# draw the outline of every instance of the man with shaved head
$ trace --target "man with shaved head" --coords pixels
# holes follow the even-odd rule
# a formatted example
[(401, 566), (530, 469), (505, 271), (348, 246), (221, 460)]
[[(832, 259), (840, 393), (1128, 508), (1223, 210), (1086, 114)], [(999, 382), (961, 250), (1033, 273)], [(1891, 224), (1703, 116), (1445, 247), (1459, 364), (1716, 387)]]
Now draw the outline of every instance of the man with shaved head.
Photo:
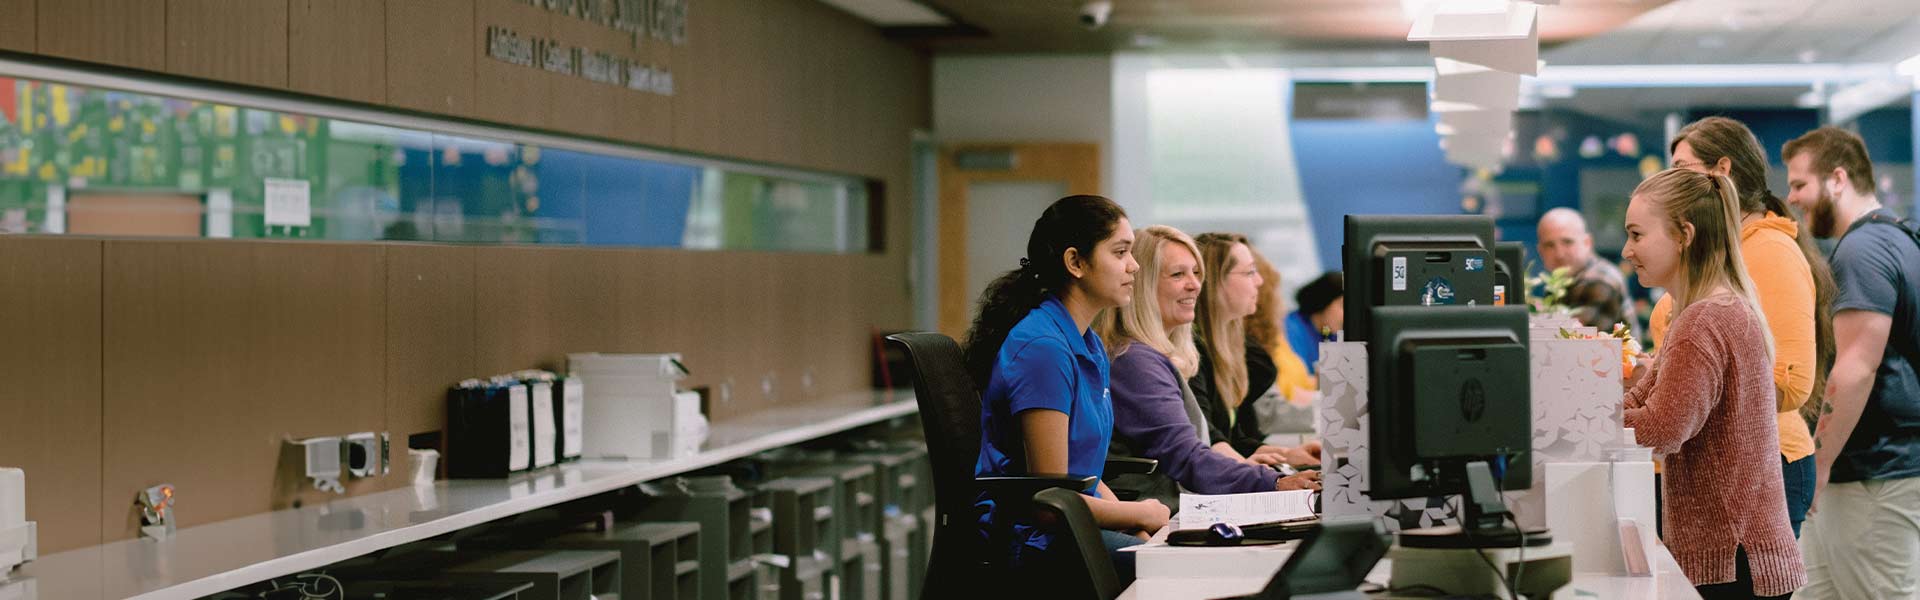
[(1616, 323), (1626, 323), (1637, 335), (1639, 330), (1624, 277), (1616, 266), (1594, 254), (1592, 237), (1581, 214), (1573, 209), (1562, 207), (1552, 209), (1543, 215), (1537, 227), (1539, 253), (1549, 271), (1565, 267), (1574, 281), (1563, 298), (1563, 303), (1572, 310), (1573, 316), (1583, 324), (1609, 332)]

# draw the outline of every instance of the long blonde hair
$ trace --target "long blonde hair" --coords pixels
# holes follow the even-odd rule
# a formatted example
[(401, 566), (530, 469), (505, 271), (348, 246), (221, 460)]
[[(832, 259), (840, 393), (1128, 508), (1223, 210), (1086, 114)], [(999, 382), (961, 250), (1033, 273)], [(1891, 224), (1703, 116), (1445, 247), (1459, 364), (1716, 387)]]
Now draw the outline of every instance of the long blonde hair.
[(1248, 340), (1266, 350), (1272, 359), (1277, 370), (1276, 383), (1284, 397), (1292, 400), (1294, 390), (1316, 387), (1315, 379), (1308, 373), (1305, 363), (1294, 350), (1284, 330), (1285, 306), (1279, 292), (1282, 282), (1282, 273), (1256, 249), (1249, 246), (1255, 266), (1263, 281), (1259, 287), (1257, 309), (1246, 321), (1245, 330)]
[[(1243, 403), (1250, 384), (1247, 368), (1244, 318), (1224, 319), (1219, 317), (1228, 309), (1227, 300), (1221, 290), (1223, 285), (1202, 286), (1194, 326), (1200, 340), (1205, 343), (1212, 366), (1212, 374), (1215, 391), (1223, 405), (1231, 410)], [(1200, 258), (1204, 271), (1222, 283), (1235, 268), (1245, 266), (1233, 262), (1231, 250), (1235, 245), (1244, 245), (1251, 251), (1251, 245), (1243, 235), (1228, 233), (1207, 233), (1195, 238), (1201, 251)]]
[[(1673, 315), (1678, 315), (1716, 285), (1724, 285), (1750, 307), (1756, 319), (1762, 319), (1762, 330), (1770, 363), (1774, 353), (1773, 335), (1764, 325), (1764, 315), (1740, 249), (1741, 199), (1733, 181), (1729, 177), (1674, 168), (1657, 173), (1636, 187), (1632, 195), (1655, 203), (1664, 213), (1669, 234), (1680, 243), (1680, 278), (1670, 289), (1676, 300)], [(1684, 239), (1684, 224), (1692, 224), (1694, 231), (1691, 241)]]
[(1193, 239), (1179, 230), (1166, 226), (1152, 226), (1136, 230), (1133, 253), (1140, 266), (1129, 305), (1100, 312), (1092, 325), (1103, 341), (1110, 356), (1118, 357), (1134, 342), (1140, 342), (1168, 357), (1183, 379), (1193, 377), (1198, 371), (1198, 352), (1194, 342), (1192, 324), (1179, 325), (1170, 330), (1164, 327), (1158, 295), (1158, 281), (1161, 274), (1162, 248), (1170, 244), (1180, 244), (1192, 253), (1196, 260), (1195, 276), (1200, 277), (1205, 273), (1198, 265), (1200, 251)]

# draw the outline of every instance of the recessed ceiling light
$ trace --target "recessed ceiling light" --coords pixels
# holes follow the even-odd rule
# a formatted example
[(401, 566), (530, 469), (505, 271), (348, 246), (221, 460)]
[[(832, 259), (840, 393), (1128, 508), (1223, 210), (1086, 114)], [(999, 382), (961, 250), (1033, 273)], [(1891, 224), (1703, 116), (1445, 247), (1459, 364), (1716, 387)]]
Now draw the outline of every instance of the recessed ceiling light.
[(939, 26), (953, 24), (950, 19), (925, 5), (909, 0), (821, 0), (826, 3), (854, 15), (875, 25), (883, 27), (918, 26)]

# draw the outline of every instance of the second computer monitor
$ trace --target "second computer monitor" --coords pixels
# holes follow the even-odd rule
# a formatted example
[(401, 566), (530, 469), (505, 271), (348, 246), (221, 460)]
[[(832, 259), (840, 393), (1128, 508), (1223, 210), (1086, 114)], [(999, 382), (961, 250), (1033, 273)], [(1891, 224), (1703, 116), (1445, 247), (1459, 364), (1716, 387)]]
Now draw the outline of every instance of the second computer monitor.
[(1370, 341), (1369, 308), (1377, 306), (1416, 305), (1492, 305), (1494, 300), (1494, 226), (1492, 218), (1481, 216), (1386, 216), (1346, 215), (1343, 248), (1343, 266), (1346, 286), (1344, 336), (1345, 341)]
[(1497, 264), (1495, 279), (1496, 293), (1501, 299), (1500, 304), (1523, 305), (1525, 300), (1526, 284), (1525, 244), (1518, 242), (1497, 242), (1494, 251)]
[(1369, 370), (1369, 498), (1378, 499), (1430, 497), (1467, 492), (1465, 464), (1478, 461), (1490, 464), (1500, 489), (1524, 489), (1531, 486), (1531, 385), (1527, 313), (1522, 306), (1373, 307), (1373, 339), (1368, 341)]

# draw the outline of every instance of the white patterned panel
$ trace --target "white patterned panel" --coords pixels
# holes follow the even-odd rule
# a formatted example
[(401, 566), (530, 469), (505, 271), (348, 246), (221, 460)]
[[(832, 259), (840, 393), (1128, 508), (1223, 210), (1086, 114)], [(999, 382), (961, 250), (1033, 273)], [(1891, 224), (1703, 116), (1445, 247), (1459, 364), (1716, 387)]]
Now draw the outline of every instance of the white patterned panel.
[(1323, 448), (1323, 481), (1322, 510), (1324, 515), (1363, 515), (1385, 518), (1389, 530), (1458, 523), (1458, 497), (1421, 499), (1374, 501), (1367, 497), (1368, 393), (1368, 364), (1365, 344), (1360, 342), (1323, 342), (1317, 368), (1321, 390), (1316, 405)]
[(1508, 492), (1509, 506), (1523, 526), (1545, 526), (1545, 464), (1551, 462), (1605, 462), (1607, 448), (1622, 438), (1622, 424), (1621, 341), (1617, 339), (1536, 339), (1531, 342), (1531, 390), (1533, 430), (1533, 487), (1526, 491)]
[(1548, 314), (1532, 314), (1529, 318), (1530, 328), (1556, 331), (1561, 328), (1576, 328), (1585, 326), (1568, 313), (1550, 313)]
[[(1531, 359), (1535, 462), (1593, 462), (1605, 460), (1604, 449), (1621, 439), (1623, 426), (1621, 369), (1622, 343), (1616, 339), (1557, 339), (1531, 342)], [(1542, 473), (1536, 469), (1536, 481)]]
[[(1507, 493), (1509, 505), (1524, 526), (1544, 526), (1544, 462), (1580, 462), (1605, 461), (1605, 447), (1622, 437), (1620, 345), (1617, 340), (1554, 340), (1533, 340), (1531, 347), (1531, 389), (1533, 420), (1533, 490)], [(1365, 343), (1328, 342), (1321, 345), (1320, 379), (1321, 391), (1317, 406), (1323, 446), (1323, 510), (1325, 514), (1386, 516), (1391, 529), (1457, 523), (1458, 497), (1373, 502), (1367, 495), (1368, 371)]]

